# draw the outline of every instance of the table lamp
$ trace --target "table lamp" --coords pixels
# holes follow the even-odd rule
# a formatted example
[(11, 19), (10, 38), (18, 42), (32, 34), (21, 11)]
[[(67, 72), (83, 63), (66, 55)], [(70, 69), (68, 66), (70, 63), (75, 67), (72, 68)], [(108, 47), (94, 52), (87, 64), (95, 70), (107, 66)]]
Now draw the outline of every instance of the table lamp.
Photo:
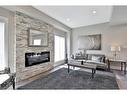
[(114, 52), (113, 56), (114, 54), (114, 59), (116, 59), (118, 51), (119, 53), (121, 49), (120, 46), (111, 46), (111, 51)]

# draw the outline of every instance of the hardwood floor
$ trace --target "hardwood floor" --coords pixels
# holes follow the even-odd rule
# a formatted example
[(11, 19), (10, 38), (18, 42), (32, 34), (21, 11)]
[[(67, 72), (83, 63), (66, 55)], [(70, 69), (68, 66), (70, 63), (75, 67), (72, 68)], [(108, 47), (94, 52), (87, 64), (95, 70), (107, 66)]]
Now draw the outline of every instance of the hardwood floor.
[[(113, 74), (110, 72), (105, 71), (97, 70), (96, 74), (97, 73), (105, 75), (112, 76), (114, 74), (116, 78), (117, 84), (118, 82), (119, 89), (127, 89), (127, 74), (125, 75), (126, 74), (122, 74), (124, 73), (119, 70), (110, 70), (114, 73)], [(35, 76), (25, 80), (21, 81), (17, 83), (16, 84), (16, 88), (20, 86), (24, 85), (37, 79), (41, 77), (46, 76), (46, 75), (59, 69), (65, 67), (63, 68), (67, 68), (67, 65), (60, 65), (62, 66), (58, 66), (53, 69), (49, 71)], [(80, 70), (90, 72), (92, 71), (88, 69), (86, 69), (74, 68), (76, 69), (74, 70)]]

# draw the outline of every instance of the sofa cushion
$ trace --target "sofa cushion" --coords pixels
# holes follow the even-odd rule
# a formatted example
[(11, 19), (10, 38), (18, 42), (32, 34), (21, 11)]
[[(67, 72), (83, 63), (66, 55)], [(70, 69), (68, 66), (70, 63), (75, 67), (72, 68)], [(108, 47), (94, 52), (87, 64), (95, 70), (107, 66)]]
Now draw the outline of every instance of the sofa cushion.
[(101, 66), (102, 67), (107, 65), (103, 62), (99, 62), (92, 60), (86, 60), (86, 63), (95, 64), (97, 64), (97, 66)]
[(101, 64), (105, 64), (105, 63), (93, 60), (86, 60), (86, 63), (90, 63)]

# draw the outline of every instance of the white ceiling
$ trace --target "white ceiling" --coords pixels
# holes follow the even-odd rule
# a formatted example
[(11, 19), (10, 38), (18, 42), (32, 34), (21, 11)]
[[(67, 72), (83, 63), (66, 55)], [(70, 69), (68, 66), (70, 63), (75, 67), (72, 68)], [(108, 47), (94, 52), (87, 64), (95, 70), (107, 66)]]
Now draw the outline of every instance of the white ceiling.
[[(32, 6), (35, 8), (39, 10), (53, 18), (70, 27), (70, 28), (74, 28), (84, 26), (96, 24), (107, 22), (111, 21), (110, 20), (110, 19), (112, 12), (112, 6)], [(94, 15), (93, 11), (97, 11), (96, 12)], [(66, 20), (69, 19), (69, 21)]]

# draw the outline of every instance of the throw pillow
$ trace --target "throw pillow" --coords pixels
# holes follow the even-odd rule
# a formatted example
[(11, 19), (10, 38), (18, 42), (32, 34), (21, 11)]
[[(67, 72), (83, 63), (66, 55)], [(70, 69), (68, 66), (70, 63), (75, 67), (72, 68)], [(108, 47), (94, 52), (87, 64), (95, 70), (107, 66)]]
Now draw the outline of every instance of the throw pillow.
[(91, 60), (92, 59), (94, 61), (100, 62), (101, 61), (101, 57), (97, 56), (92, 56)]

